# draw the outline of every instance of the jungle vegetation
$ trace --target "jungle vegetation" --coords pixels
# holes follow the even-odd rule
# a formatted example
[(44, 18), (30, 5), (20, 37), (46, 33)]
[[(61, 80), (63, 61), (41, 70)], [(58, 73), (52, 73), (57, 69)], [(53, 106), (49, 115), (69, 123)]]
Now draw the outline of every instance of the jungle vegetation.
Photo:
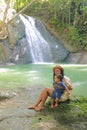
[(5, 0), (5, 1), (10, 3), (13, 9), (14, 8), (17, 12), (17, 13), (19, 12), (29, 4), (31, 4), (30, 6), (25, 9), (22, 13), (27, 13), (25, 14), (40, 18), (47, 25), (49, 25), (49, 27), (54, 29), (54, 30), (57, 34), (62, 35), (63, 39), (64, 39), (71, 45), (77, 47), (79, 46), (81, 50), (87, 50), (87, 0)]
[[(38, 17), (45, 21), (50, 27), (50, 28), (54, 28), (54, 30), (60, 34), (64, 36), (62, 37), (72, 45), (77, 47), (78, 46), (83, 50), (87, 50), (87, 1), (85, 0), (81, 1), (83, 0), (35, 0), (32, 5), (27, 8), (25, 12), (29, 15), (34, 15), (32, 16)], [(15, 5), (15, 9), (18, 11), (22, 9), (23, 7), (27, 5), (27, 3), (32, 1), (34, 0), (16, 0)]]

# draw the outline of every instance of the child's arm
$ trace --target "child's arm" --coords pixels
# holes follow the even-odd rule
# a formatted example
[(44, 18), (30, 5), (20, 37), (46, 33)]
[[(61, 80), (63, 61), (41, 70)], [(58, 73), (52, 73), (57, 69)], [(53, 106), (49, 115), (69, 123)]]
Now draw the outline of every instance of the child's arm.
[(55, 89), (56, 88), (55, 81), (53, 84), (53, 88)]
[(53, 86), (54, 90), (56, 87), (54, 84)]

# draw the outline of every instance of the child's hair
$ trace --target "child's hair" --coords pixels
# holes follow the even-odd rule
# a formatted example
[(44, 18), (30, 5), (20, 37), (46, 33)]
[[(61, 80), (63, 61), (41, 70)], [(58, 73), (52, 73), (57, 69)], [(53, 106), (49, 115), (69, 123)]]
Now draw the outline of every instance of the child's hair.
[(61, 82), (63, 78), (63, 77), (60, 73), (57, 77), (59, 79), (60, 79)]

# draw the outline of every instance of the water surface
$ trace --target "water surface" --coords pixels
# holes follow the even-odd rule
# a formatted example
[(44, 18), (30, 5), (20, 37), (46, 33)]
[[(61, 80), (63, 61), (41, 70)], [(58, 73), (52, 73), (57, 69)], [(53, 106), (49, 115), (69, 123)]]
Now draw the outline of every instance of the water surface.
[[(47, 87), (52, 87), (53, 78), (51, 77), (53, 76), (52, 69), (55, 65), (56, 64), (26, 64), (28, 65), (23, 65), (7, 66), (1, 66), (0, 69), (0, 88), (6, 88), (4, 87), (11, 88), (24, 87), (32, 85), (36, 85), (37, 88), (37, 84), (38, 85), (42, 86), (42, 88)], [(73, 85), (73, 89), (72, 93), (75, 95), (81, 95), (87, 97), (87, 65), (71, 65), (59, 64), (62, 65), (64, 67), (65, 71), (65, 75), (69, 77), (70, 77), (71, 80)]]

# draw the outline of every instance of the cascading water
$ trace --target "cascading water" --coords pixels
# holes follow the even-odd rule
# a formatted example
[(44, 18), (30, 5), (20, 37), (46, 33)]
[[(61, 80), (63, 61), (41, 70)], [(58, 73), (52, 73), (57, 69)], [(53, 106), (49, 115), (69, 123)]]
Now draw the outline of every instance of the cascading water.
[(33, 64), (34, 63), (39, 62), (52, 62), (51, 54), (50, 52), (50, 48), (47, 42), (43, 37), (37, 28), (36, 29), (35, 23), (35, 19), (29, 16), (28, 15), (26, 19), (24, 16), (20, 15), (20, 17), (23, 22), (25, 26), (26, 39), (28, 42), (30, 47), (30, 51), (32, 59)]

